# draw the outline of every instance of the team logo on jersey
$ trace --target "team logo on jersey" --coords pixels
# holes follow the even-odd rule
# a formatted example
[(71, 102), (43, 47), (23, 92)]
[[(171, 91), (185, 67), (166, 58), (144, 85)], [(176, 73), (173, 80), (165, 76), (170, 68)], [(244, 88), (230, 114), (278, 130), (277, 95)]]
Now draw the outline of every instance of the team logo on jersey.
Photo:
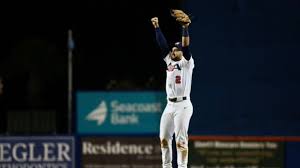
[(173, 65), (170, 63), (167, 67), (168, 72), (169, 71), (173, 71), (175, 69), (181, 70), (180, 66), (177, 64)]
[(97, 108), (90, 112), (86, 118), (87, 120), (92, 121), (94, 120), (97, 121), (97, 125), (101, 125), (103, 124), (105, 120), (107, 115), (107, 110), (108, 112), (107, 107), (105, 101), (102, 101)]

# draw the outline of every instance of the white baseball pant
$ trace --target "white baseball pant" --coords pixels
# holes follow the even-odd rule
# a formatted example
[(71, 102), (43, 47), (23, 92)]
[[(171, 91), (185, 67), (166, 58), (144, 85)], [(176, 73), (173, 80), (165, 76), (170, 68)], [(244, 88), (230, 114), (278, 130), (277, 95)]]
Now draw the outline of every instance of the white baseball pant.
[(162, 168), (172, 168), (172, 137), (175, 132), (175, 137), (177, 153), (177, 160), (178, 168), (187, 168), (188, 160), (188, 132), (189, 124), (191, 117), (193, 113), (193, 108), (192, 104), (190, 100), (186, 100), (178, 102), (172, 102), (168, 101), (168, 102), (161, 117), (160, 126), (160, 137), (162, 157)]

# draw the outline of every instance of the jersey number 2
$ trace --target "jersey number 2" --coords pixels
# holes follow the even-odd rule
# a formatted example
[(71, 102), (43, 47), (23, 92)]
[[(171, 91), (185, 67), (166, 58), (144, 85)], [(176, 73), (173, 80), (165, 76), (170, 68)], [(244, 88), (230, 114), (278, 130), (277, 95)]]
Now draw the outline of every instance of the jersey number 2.
[(181, 82), (181, 76), (176, 76), (175, 78), (175, 82), (176, 84), (180, 84)]

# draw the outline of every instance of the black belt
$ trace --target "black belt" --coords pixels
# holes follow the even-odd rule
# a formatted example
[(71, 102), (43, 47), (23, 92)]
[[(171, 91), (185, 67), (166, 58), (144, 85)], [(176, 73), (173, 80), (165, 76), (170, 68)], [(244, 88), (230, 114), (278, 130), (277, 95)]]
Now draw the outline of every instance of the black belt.
[(168, 100), (172, 102), (176, 102), (181, 100), (186, 100), (188, 98), (185, 96), (183, 97), (181, 97), (183, 98), (178, 100), (178, 98), (177, 97), (173, 98), (169, 98)]

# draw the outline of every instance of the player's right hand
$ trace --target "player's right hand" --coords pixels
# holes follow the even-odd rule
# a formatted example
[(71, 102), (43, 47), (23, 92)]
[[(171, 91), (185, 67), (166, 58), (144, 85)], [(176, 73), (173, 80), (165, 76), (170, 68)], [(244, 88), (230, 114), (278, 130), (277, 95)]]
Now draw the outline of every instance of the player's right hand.
[(155, 28), (158, 28), (159, 26), (159, 24), (158, 17), (153, 17), (151, 20), (152, 23)]

